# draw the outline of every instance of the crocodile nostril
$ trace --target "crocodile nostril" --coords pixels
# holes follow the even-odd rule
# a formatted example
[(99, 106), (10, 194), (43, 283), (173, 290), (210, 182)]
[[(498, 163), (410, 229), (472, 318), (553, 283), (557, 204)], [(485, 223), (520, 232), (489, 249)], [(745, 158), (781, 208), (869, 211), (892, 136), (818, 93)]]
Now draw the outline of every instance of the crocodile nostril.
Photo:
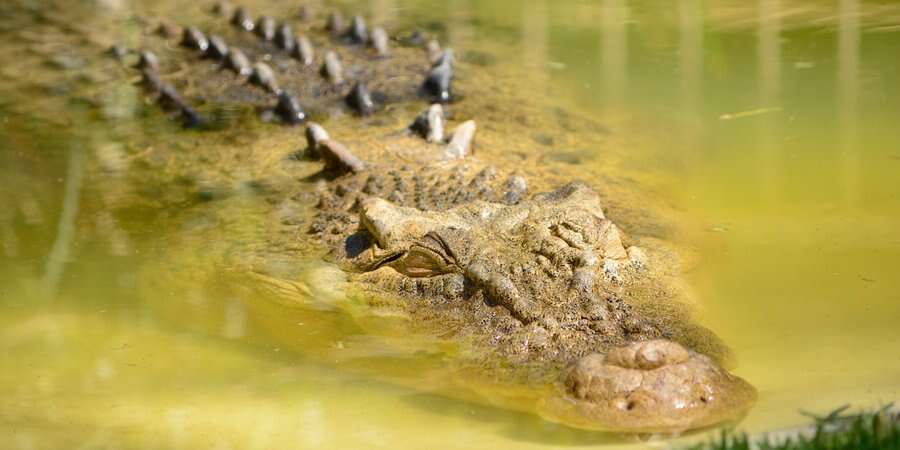
[(475, 261), (466, 268), (466, 275), (476, 284), (486, 291), (493, 300), (505, 308), (515, 317), (525, 324), (531, 322), (540, 316), (541, 309), (537, 303), (521, 295), (514, 283), (507, 277), (490, 269), (489, 265), (480, 261)]

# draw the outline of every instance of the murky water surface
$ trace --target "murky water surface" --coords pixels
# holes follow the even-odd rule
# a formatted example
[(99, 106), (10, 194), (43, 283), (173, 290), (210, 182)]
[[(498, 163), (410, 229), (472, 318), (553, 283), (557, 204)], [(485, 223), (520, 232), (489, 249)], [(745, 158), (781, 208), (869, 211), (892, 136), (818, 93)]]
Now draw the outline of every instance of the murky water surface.
[[(666, 446), (665, 441), (644, 443), (547, 423), (533, 415), (490, 405), (458, 387), (444, 361), (453, 351), (411, 341), (396, 343), (357, 320), (362, 314), (343, 298), (343, 275), (302, 247), (268, 264), (293, 274), (297, 283), (263, 289), (230, 276), (229, 256), (246, 259), (253, 244), (264, 239), (266, 204), (253, 195), (254, 185), (236, 181), (225, 188), (183, 178), (182, 160), (154, 162), (168, 174), (150, 177), (141, 172), (141, 160), (151, 160), (161, 147), (197, 153), (231, 139), (215, 132), (184, 132), (149, 105), (102, 51), (116, 41), (138, 46), (143, 25), (134, 15), (186, 23), (206, 17), (206, 5), (116, 0), (49, 3), (19, 0), (0, 6), (0, 396), (0, 440), (5, 448), (532, 448), (584, 446)], [(656, 2), (626, 1), (441, 2), (380, 0), (345, 4), (394, 29), (410, 29), (417, 22), (458, 48), (471, 49), (486, 70), (523, 79), (547, 106), (589, 115), (610, 132), (609, 147), (568, 139), (548, 156), (586, 166), (596, 173), (623, 172), (678, 225), (668, 237), (697, 257), (687, 278), (696, 292), (698, 317), (734, 350), (734, 371), (759, 388), (760, 400), (740, 426), (755, 432), (802, 423), (798, 410), (823, 411), (847, 403), (863, 407), (900, 400), (900, 203), (900, 58), (900, 8), (889, 3), (860, 1)], [(267, 163), (253, 154), (245, 168), (234, 167), (232, 180), (246, 180)], [(253, 8), (286, 18), (294, 7), (254, 1)], [(302, 304), (285, 304), (275, 290), (294, 290)], [(281, 157), (292, 149), (296, 139), (272, 151)], [(550, 125), (539, 132), (551, 136), (559, 130)], [(317, 1), (308, 3), (314, 12), (326, 7)]]

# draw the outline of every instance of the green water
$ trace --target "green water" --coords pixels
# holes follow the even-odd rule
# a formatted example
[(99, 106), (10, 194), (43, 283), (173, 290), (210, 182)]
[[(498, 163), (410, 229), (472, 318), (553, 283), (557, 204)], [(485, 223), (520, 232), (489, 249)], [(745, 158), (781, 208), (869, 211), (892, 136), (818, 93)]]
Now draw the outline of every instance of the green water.
[[(328, 307), (341, 301), (341, 274), (317, 259), (299, 262), (297, 272), (311, 290), (303, 307), (283, 305), (230, 278), (219, 256), (261, 238), (255, 218), (267, 207), (244, 188), (224, 201), (198, 205), (177, 179), (137, 185), (131, 165), (181, 131), (141, 104), (137, 91), (113, 72), (100, 51), (114, 39), (138, 39), (133, 12), (189, 19), (203, 16), (201, 5), (107, 0), (60, 5), (18, 1), (0, 9), (0, 297), (0, 448), (530, 448), (602, 446), (668, 446), (665, 441), (642, 443), (544, 422), (534, 415), (493, 407), (456, 391), (439, 352), (396, 349), (357, 324), (347, 311)], [(767, 0), (756, 2), (577, 2), (414, 2), (382, 0), (351, 3), (390, 28), (426, 22), (456, 47), (485, 49), (500, 70), (525, 77), (548, 104), (579, 110), (610, 126), (617, 149), (578, 145), (558, 149), (559, 158), (575, 158), (602, 173), (615, 153), (617, 170), (638, 174), (641, 188), (675, 211), (680, 230), (671, 237), (697, 256), (688, 280), (696, 292), (698, 317), (734, 350), (734, 372), (757, 386), (761, 399), (739, 426), (755, 432), (803, 423), (799, 410), (824, 411), (846, 403), (865, 408), (900, 399), (900, 181), (900, 83), (900, 7), (880, 2), (795, 2)], [(59, 16), (92, 31), (76, 39), (56, 20)], [(188, 151), (208, 137), (187, 133), (178, 141)], [(291, 7), (267, 2), (246, 2), (277, 15)]]

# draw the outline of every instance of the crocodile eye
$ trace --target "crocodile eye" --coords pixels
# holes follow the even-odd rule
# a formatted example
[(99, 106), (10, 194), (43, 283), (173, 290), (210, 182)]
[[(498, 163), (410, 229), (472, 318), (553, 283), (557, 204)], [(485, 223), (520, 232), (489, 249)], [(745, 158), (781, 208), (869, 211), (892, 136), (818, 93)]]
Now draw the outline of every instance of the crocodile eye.
[(405, 256), (392, 265), (399, 272), (410, 277), (430, 277), (447, 273), (452, 271), (451, 267), (445, 259), (435, 251), (419, 246), (412, 246)]

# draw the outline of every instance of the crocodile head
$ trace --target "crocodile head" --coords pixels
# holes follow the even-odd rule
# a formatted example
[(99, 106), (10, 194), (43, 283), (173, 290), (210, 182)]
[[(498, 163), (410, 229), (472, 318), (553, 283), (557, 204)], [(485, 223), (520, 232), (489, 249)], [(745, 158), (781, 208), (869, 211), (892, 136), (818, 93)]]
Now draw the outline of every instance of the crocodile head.
[[(751, 406), (756, 394), (750, 385), (719, 367), (713, 360), (669, 340), (666, 326), (644, 316), (610, 293), (644, 270), (643, 252), (636, 247), (626, 248), (619, 230), (603, 213), (598, 195), (584, 184), (572, 183), (554, 191), (537, 195), (513, 205), (479, 200), (441, 211), (426, 211), (394, 204), (377, 197), (364, 198), (359, 205), (361, 233), (368, 236), (369, 246), (354, 259), (366, 280), (400, 293), (431, 302), (431, 306), (466, 305), (506, 317), (514, 326), (501, 329), (508, 335), (524, 334), (526, 342), (545, 342), (542, 348), (530, 353), (532, 358), (554, 360), (568, 366), (558, 376), (558, 392), (543, 402), (544, 416), (586, 428), (638, 432), (677, 431), (714, 424), (737, 416)], [(517, 339), (496, 342), (495, 348), (516, 348)], [(492, 321), (483, 312), (469, 317), (485, 323)]]

